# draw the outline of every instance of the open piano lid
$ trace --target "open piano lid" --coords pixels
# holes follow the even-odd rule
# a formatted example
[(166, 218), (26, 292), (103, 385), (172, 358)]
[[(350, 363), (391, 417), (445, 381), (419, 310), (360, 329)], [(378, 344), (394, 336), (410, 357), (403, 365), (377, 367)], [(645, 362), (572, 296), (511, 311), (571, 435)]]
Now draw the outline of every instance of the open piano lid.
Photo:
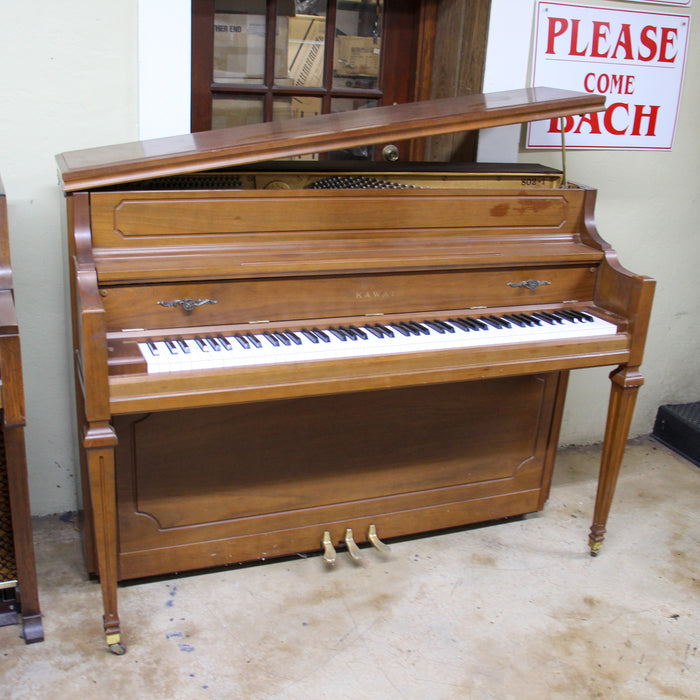
[(196, 172), (338, 149), (520, 123), (604, 110), (605, 96), (544, 87), (537, 87), (495, 93), (477, 94), (322, 115), (299, 119), (269, 122), (63, 153), (57, 157), (64, 188), (68, 192), (177, 174)]

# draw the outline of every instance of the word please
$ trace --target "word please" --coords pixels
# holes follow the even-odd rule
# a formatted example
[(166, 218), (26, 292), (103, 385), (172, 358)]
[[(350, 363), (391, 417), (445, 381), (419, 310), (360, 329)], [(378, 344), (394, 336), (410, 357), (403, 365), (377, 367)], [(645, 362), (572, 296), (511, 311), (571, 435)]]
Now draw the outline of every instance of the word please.
[(678, 55), (678, 28), (648, 25), (637, 31), (633, 31), (631, 24), (623, 24), (613, 30), (610, 22), (594, 21), (586, 23), (582, 28), (580, 19), (569, 19), (558, 17), (549, 17), (546, 54), (564, 54), (568, 56), (586, 57), (648, 62), (673, 63)]

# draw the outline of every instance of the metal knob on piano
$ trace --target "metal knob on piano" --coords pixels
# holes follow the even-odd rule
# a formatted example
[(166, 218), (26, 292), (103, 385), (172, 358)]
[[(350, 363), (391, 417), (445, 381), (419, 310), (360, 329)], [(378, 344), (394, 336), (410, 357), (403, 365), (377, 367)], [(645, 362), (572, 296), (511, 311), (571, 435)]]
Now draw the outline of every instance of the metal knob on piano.
[(529, 279), (524, 281), (516, 282), (508, 282), (507, 285), (511, 287), (518, 288), (528, 288), (526, 289), (534, 290), (541, 286), (551, 285), (551, 281), (545, 281), (539, 280)]
[(181, 299), (177, 299), (170, 301), (158, 301), (157, 304), (164, 307), (172, 308), (180, 305), (185, 311), (191, 311), (197, 307), (209, 304), (214, 304), (218, 303), (217, 300), (209, 299), (195, 299), (188, 297)]

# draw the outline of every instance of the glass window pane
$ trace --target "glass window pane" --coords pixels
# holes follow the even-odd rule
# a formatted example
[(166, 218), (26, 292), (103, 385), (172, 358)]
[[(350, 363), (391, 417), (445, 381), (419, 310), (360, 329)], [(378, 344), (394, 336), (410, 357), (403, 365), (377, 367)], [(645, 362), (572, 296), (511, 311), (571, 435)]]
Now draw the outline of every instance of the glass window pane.
[(249, 97), (244, 98), (214, 98), (212, 105), (212, 129), (218, 129), (249, 124), (258, 123), (263, 121), (263, 98)]
[(285, 97), (276, 97), (273, 101), (273, 120), (293, 119), (307, 117), (317, 115), (322, 113), (322, 99), (317, 97), (309, 97), (295, 96)]
[(379, 73), (381, 53), (381, 42), (383, 18), (383, 0), (352, 0), (338, 4), (336, 19), (335, 46), (333, 60), (333, 88), (353, 87), (367, 89), (379, 88)]
[(374, 107), (378, 106), (378, 100), (362, 98), (335, 98), (331, 100), (331, 112), (335, 113), (338, 112), (348, 111)]
[[(288, 34), (286, 76), (284, 79), (275, 79), (279, 83), (297, 86), (314, 87), (323, 87), (323, 74), (325, 47), (326, 15), (326, 0), (296, 0), (295, 15), (287, 18)], [(285, 5), (282, 1), (277, 8)], [(278, 22), (284, 17), (278, 17)]]
[(265, 60), (265, 41), (266, 19), (263, 1), (261, 14), (242, 12), (222, 11), (233, 7), (237, 3), (218, 1), (216, 5), (214, 24), (214, 64), (213, 79), (215, 83), (261, 84), (264, 78)]

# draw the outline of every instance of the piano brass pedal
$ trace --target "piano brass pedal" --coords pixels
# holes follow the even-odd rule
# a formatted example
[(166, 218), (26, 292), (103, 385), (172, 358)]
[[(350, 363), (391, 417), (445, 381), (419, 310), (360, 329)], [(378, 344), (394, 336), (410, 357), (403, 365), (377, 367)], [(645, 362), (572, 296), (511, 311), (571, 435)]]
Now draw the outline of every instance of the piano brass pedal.
[(355, 542), (353, 536), (352, 529), (347, 528), (345, 535), (345, 543), (347, 547), (348, 552), (354, 561), (358, 562), (361, 558), (361, 553), (359, 548)]
[(374, 547), (374, 548), (383, 553), (389, 553), (391, 550), (390, 546), (386, 544), (380, 540), (377, 534), (376, 527), (373, 523), (369, 526), (368, 537), (369, 541)]
[(329, 531), (324, 531), (322, 541), (322, 545), (324, 549), (324, 554), (323, 556), (324, 560), (328, 566), (334, 566), (336, 561), (336, 551), (331, 540), (331, 536)]

